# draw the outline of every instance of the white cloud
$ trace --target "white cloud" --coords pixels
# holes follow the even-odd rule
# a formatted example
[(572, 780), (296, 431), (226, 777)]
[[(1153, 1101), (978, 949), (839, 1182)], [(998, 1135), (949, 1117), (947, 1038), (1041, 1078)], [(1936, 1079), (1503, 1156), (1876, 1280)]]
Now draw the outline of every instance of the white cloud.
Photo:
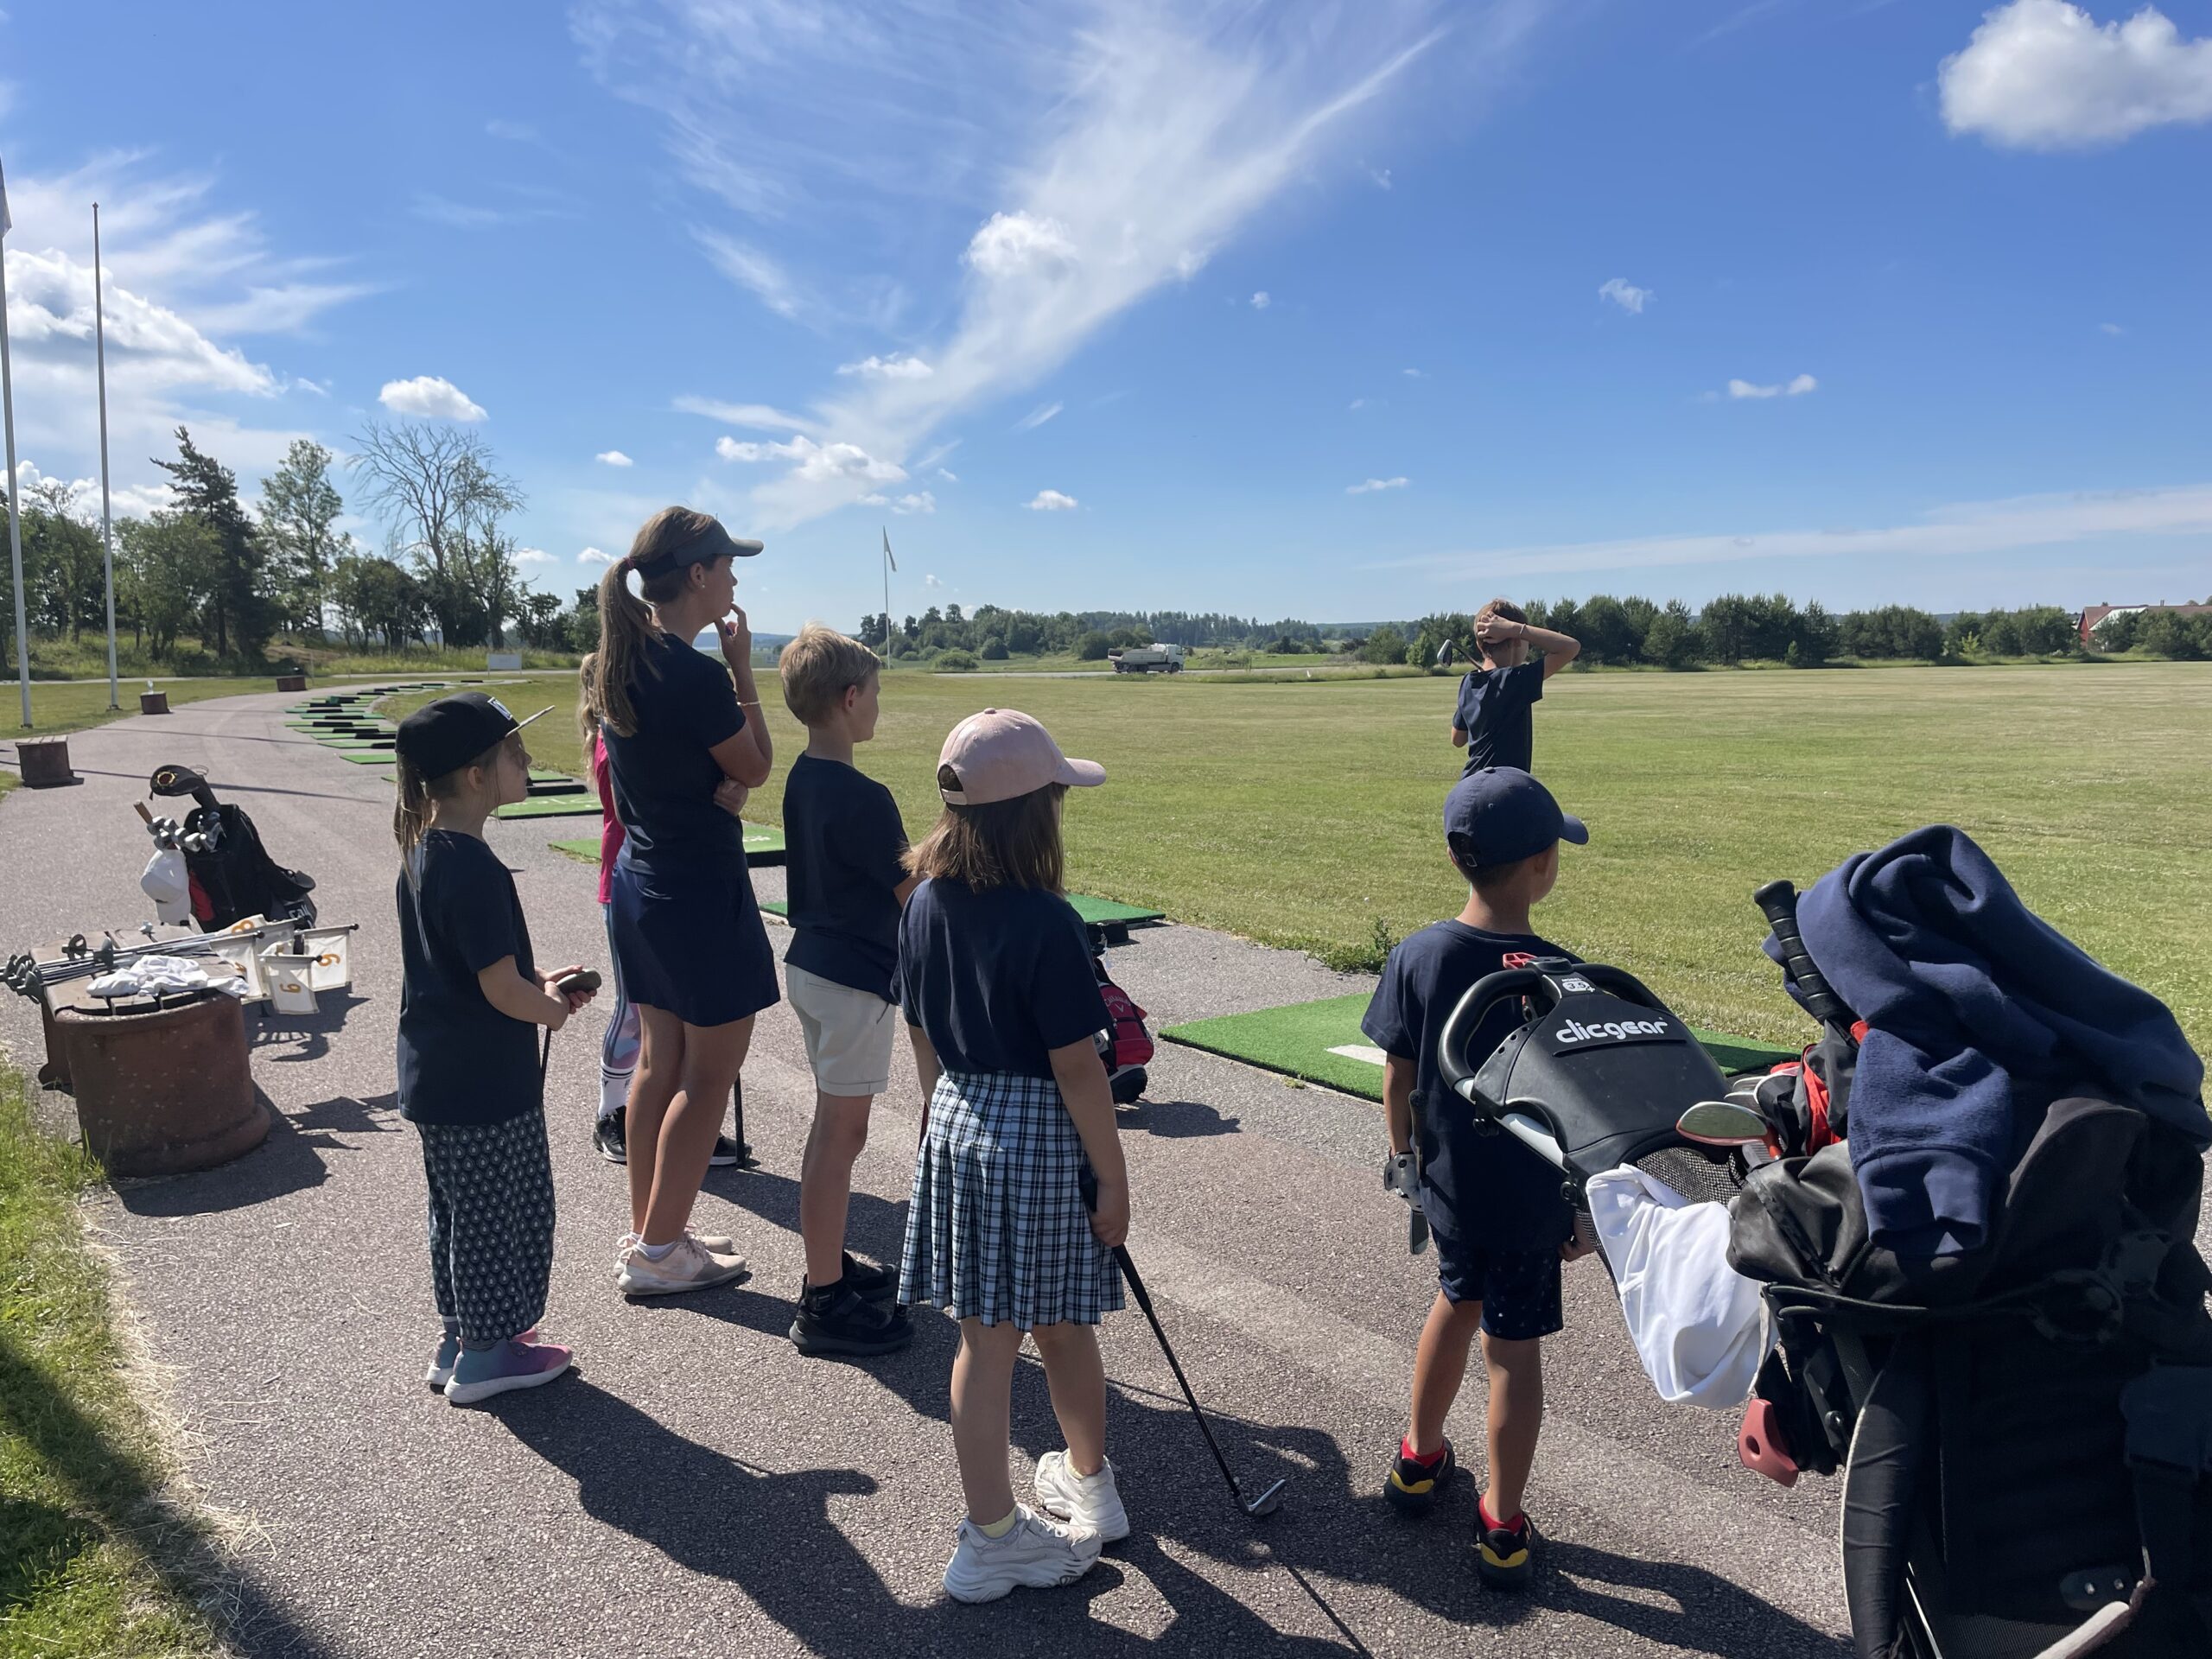
[(772, 406), (756, 404), (734, 404), (688, 395), (677, 397), (671, 405), (677, 411), (702, 416), (721, 423), (753, 429), (785, 430), (813, 434), (820, 430), (818, 424), (808, 417), (787, 413)]
[(514, 562), (518, 565), (531, 566), (550, 564), (559, 563), (555, 556), (543, 550), (535, 548), (524, 548), (515, 552)]
[(1630, 315), (1641, 315), (1646, 306), (1655, 296), (1653, 291), (1630, 283), (1624, 278), (1615, 276), (1605, 281), (1597, 290), (1601, 298), (1611, 302)]
[(579, 552), (575, 562), (581, 565), (611, 565), (616, 562), (615, 556), (608, 554), (594, 546), (587, 546)]
[(888, 358), (873, 355), (861, 360), (839, 365), (836, 372), (839, 376), (858, 376), (876, 379), (917, 379), (928, 378), (933, 372), (931, 365), (918, 357), (910, 354), (894, 354)]
[[(741, 257), (721, 261), (753, 290), (806, 315), (831, 308), (855, 266), (927, 274), (928, 229), (967, 214), (974, 227), (957, 260), (941, 257), (933, 280), (952, 286), (922, 297), (931, 311), (952, 319), (933, 345), (916, 347), (935, 371), (929, 378), (834, 380), (811, 409), (817, 434), (904, 465), (950, 418), (1036, 386), (1125, 312), (1164, 286), (1185, 280), (1323, 163), (1357, 154), (1351, 147), (1370, 121), (1407, 118), (1416, 92), (1410, 67), (1440, 60), (1433, 84), (1477, 103), (1512, 72), (1516, 48), (1547, 11), (1531, 0), (1499, 0), (1472, 14), (1446, 0), (1371, 0), (1371, 4), (1329, 8), (1040, 5), (987, 12), (938, 5), (869, 5), (836, 14), (791, 5), (625, 4), (624, 0), (576, 0), (569, 21), (591, 73), (660, 121), (678, 182), (706, 193), (748, 227), (724, 238)], [(778, 528), (836, 509), (868, 492), (842, 479), (805, 487), (795, 475), (762, 484), (752, 492), (752, 522)], [(774, 266), (738, 233), (777, 253)]]
[(950, 483), (957, 483), (959, 480), (957, 475), (948, 469), (939, 467), (937, 470), (937, 475), (944, 480)]
[(1428, 378), (1425, 371), (1409, 367), (1402, 370), (1402, 375), (1406, 378), (1418, 379)]
[(409, 417), (471, 423), (486, 420), (487, 412), (450, 382), (442, 377), (423, 375), (385, 383), (379, 393), (379, 402), (393, 413)]
[(1063, 402), (1055, 401), (1048, 404), (1041, 405), (1018, 421), (1011, 429), (1016, 433), (1027, 432), (1039, 427), (1056, 417), (1064, 410)]
[(2108, 336), (2117, 337), (2124, 334), (2126, 331), (2122, 326), (2113, 322), (2105, 321), (2097, 325), (2100, 331)]
[(986, 277), (1001, 282), (1029, 277), (1052, 278), (1065, 275), (1078, 257), (1066, 226), (1056, 218), (1036, 216), (1026, 212), (995, 213), (975, 233), (963, 256), (964, 262)]
[(1405, 488), (1409, 485), (1409, 479), (1401, 475), (1387, 479), (1369, 478), (1362, 483), (1347, 487), (1346, 493), (1357, 495)]
[(1391, 169), (1370, 169), (1370, 176), (1378, 188), (1387, 192), (1393, 188)]
[(764, 253), (721, 233), (694, 227), (693, 235), (707, 253), (709, 260), (726, 277), (751, 292), (773, 313), (795, 319), (802, 309), (804, 297), (781, 267)]
[(1256, 310), (1266, 310), (1271, 303), (1271, 296), (1267, 290), (1259, 290), (1252, 294), (1249, 302), (1251, 308)]
[[(100, 523), (102, 506), (100, 482), (97, 476), (69, 480), (48, 479), (29, 457), (20, 458), (16, 474), (21, 491), (27, 495), (41, 493), (42, 486), (57, 485), (63, 498), (62, 509), (68, 516), (95, 527)], [(173, 493), (165, 481), (111, 490), (108, 505), (111, 518), (118, 522), (127, 518), (143, 518), (175, 505)]]
[(1802, 373), (1785, 383), (1760, 385), (1733, 378), (1727, 383), (1726, 394), (1730, 399), (1767, 399), (1781, 397), (1798, 397), (1811, 393), (1818, 390), (1818, 382), (1813, 375)]
[(1369, 400), (1363, 397), (1353, 398), (1348, 406), (1348, 412), (1357, 412), (1366, 406)]
[(932, 573), (924, 575), (924, 585), (925, 588), (939, 588), (944, 586), (940, 578)]
[(2185, 41), (2172, 21), (2149, 4), (2125, 21), (2098, 25), (2085, 10), (2065, 0), (2012, 0), (1987, 13), (1963, 50), (1942, 60), (1938, 73), (1942, 117), (1953, 134), (1974, 133), (2001, 147), (2047, 150), (2116, 143), (2151, 127), (2212, 121), (2212, 38)]
[(2077, 543), (2101, 544), (2125, 536), (2200, 537), (2212, 534), (2212, 483), (2161, 489), (2056, 494), (1943, 506), (1932, 511), (1917, 522), (1899, 526), (1630, 538), (1612, 542), (1508, 547), (1394, 562), (1395, 566), (1486, 579), (1493, 575), (1555, 575), (1570, 571), (1626, 571), (1743, 561), (1833, 556), (1853, 560), (1986, 556)]
[(891, 498), (877, 493), (861, 499), (869, 505), (887, 505), (895, 515), (932, 514), (936, 510), (936, 499), (931, 492), (925, 490)]
[(634, 465), (632, 458), (617, 448), (595, 454), (594, 459), (597, 462), (619, 468), (628, 468)]
[(1079, 505), (1075, 499), (1056, 490), (1046, 489), (1041, 491), (1026, 505), (1029, 510), (1043, 512), (1060, 512), (1075, 510)]
[(844, 442), (818, 443), (803, 435), (795, 435), (786, 442), (760, 442), (740, 441), (725, 436), (716, 442), (715, 451), (724, 461), (754, 463), (783, 458), (796, 463), (791, 476), (805, 481), (860, 480), (872, 483), (904, 481), (908, 476), (903, 467), (873, 457), (856, 445)]
[[(104, 297), (111, 378), (126, 377), (147, 391), (186, 390), (271, 396), (279, 390), (276, 378), (267, 366), (250, 361), (234, 347), (221, 346), (176, 311), (157, 304), (110, 279)], [(94, 280), (92, 269), (60, 250), (31, 252), (21, 233), (11, 238), (6, 251), (10, 334), (15, 347), (35, 361), (82, 355), (88, 381), (94, 332)]]

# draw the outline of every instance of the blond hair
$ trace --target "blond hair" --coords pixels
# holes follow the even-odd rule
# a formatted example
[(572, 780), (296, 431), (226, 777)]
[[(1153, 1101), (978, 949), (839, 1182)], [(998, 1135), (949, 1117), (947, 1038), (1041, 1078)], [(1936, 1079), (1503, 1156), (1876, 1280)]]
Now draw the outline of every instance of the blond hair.
[(648, 605), (667, 603), (684, 591), (690, 567), (679, 565), (655, 575), (639, 577), (643, 598), (631, 592), (627, 581), (631, 572), (695, 541), (715, 523), (712, 516), (677, 505), (656, 512), (640, 528), (627, 555), (608, 568), (599, 586), (601, 636), (586, 696), (601, 721), (622, 736), (635, 734), (635, 714), (628, 689), (646, 645), (657, 632)]
[(810, 728), (826, 719), (848, 689), (863, 685), (880, 671), (881, 660), (871, 648), (820, 623), (810, 621), (779, 652), (779, 667), (785, 703), (795, 717)]
[(520, 731), (512, 732), (469, 761), (436, 778), (425, 779), (415, 764), (404, 754), (395, 755), (397, 796), (393, 819), (395, 839), (402, 854), (403, 866), (411, 884), (416, 879), (414, 857), (431, 824), (433, 803), (456, 798), (462, 791), (464, 775), (474, 769), (490, 770), (511, 746), (518, 756), (524, 753)]
[(597, 655), (596, 652), (585, 653), (579, 665), (579, 694), (576, 712), (577, 728), (588, 766), (602, 717), (595, 698), (595, 685)]
[[(937, 823), (903, 855), (903, 867), (913, 876), (956, 880), (976, 892), (1003, 887), (1063, 892), (1065, 857), (1058, 806), (1069, 786), (1056, 782), (1012, 799), (971, 806), (946, 804)], [(958, 778), (945, 766), (938, 772), (940, 787), (959, 788)]]

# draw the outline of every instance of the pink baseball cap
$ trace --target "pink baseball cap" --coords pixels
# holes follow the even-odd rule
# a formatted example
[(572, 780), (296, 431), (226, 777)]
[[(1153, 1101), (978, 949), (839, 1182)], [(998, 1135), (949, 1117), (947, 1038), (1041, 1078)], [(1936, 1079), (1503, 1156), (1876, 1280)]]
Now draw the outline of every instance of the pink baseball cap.
[(1079, 787), (1094, 786), (1105, 782), (1104, 768), (1095, 762), (1067, 758), (1041, 723), (1025, 713), (988, 709), (961, 721), (948, 736), (940, 753), (940, 770), (950, 768), (960, 786), (946, 788), (940, 779), (940, 794), (949, 804), (971, 806), (1012, 800), (1055, 783)]

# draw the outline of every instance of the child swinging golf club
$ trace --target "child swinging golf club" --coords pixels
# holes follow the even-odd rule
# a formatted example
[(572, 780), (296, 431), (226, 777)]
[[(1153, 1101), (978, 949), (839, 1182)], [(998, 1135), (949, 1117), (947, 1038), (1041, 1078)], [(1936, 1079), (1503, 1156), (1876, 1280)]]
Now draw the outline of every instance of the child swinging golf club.
[(396, 887), (404, 976), (397, 1052), (399, 1110), (418, 1130), (429, 1192), (429, 1224), (434, 1295), (444, 1330), (425, 1378), (455, 1404), (552, 1382), (571, 1366), (572, 1350), (536, 1339), (549, 1285), (555, 1214), (536, 1027), (556, 1030), (593, 993), (555, 988), (580, 967), (539, 974), (512, 876), (482, 837), (485, 821), (497, 806), (525, 798), (529, 759), (516, 720), (497, 699), (474, 690), (436, 700), (401, 722), (396, 741), (398, 797), (393, 824), (404, 865)]
[[(1103, 783), (1100, 766), (1065, 758), (1042, 725), (1025, 714), (988, 709), (960, 723), (944, 742), (936, 778), (945, 810), (904, 862), (919, 880), (899, 921), (898, 990), (927, 1103), (900, 1275), (900, 1300), (947, 1307), (961, 1325), (950, 1387), (951, 1425), (967, 1510), (943, 1584), (954, 1599), (977, 1603), (1078, 1578), (1129, 1527), (1104, 1450), (1105, 1385), (1094, 1325), (1125, 1304), (1111, 1249), (1126, 1236), (1130, 1199), (1106, 1073), (1093, 1038), (1108, 1022), (1081, 923), (1063, 896), (1062, 810), (1067, 788)], [(1025, 1333), (1034, 1339), (1068, 1449), (1040, 1458), (1033, 1481), (1039, 1515), (1015, 1501), (1008, 1473), (1010, 1380)], [(1085, 1168), (1096, 1175), (1096, 1210), (1084, 1207)]]

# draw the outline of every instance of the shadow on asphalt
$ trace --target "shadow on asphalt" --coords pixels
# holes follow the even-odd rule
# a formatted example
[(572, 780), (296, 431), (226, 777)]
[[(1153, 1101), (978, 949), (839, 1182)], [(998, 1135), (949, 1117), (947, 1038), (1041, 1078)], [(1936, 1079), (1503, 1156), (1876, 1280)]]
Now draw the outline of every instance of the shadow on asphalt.
[(318, 1060), (327, 1057), (332, 1035), (341, 1029), (348, 1014), (370, 999), (348, 992), (318, 994), (316, 1012), (309, 1015), (283, 1014), (269, 1006), (250, 1013), (250, 1046), (256, 1051), (270, 1051), (280, 1045), (296, 1045), (289, 1052), (261, 1052), (259, 1057), (282, 1065)]
[(1116, 1112), (1117, 1122), (1124, 1128), (1134, 1128), (1159, 1138), (1195, 1138), (1234, 1134), (1240, 1130), (1242, 1119), (1224, 1116), (1212, 1105), (1184, 1100), (1163, 1101), (1147, 1098)]
[(399, 1126), (394, 1093), (373, 1096), (365, 1101), (349, 1096), (337, 1096), (285, 1112), (278, 1110), (264, 1092), (256, 1088), (257, 1098), (271, 1116), (269, 1135), (258, 1147), (219, 1168), (151, 1180), (118, 1180), (113, 1183), (118, 1201), (135, 1215), (168, 1217), (204, 1214), (246, 1207), (321, 1185), (331, 1173), (325, 1154), (353, 1151), (348, 1137), (394, 1132)]
[[(1109, 1379), (1109, 1441), (1139, 1533), (1108, 1558), (1142, 1574), (1175, 1611), (1171, 1630), (1150, 1642), (1090, 1619), (1086, 1604), (1102, 1587), (1087, 1578), (1064, 1595), (1024, 1598), (1023, 1646), (1039, 1651), (1051, 1633), (1080, 1634), (1086, 1652), (1244, 1650), (1247, 1644), (1352, 1651), (1366, 1621), (1390, 1624), (1376, 1598), (1411, 1603), (1447, 1624), (1503, 1630), (1548, 1611), (1587, 1618), (1653, 1642), (1721, 1659), (1838, 1659), (1849, 1647), (1710, 1572), (1681, 1563), (1637, 1560), (1573, 1541), (1548, 1540), (1539, 1578), (1518, 1597), (1485, 1591), (1471, 1567), (1474, 1490), (1461, 1481), (1427, 1523), (1407, 1523), (1380, 1497), (1381, 1448), (1371, 1469), (1354, 1470), (1333, 1434), (1309, 1426), (1264, 1424), (1209, 1410), (1225, 1454), (1252, 1491), (1283, 1478), (1291, 1483), (1283, 1512), (1255, 1523), (1235, 1509), (1181, 1400)], [(560, 1411), (567, 1389), (517, 1395), (501, 1415), (513, 1433), (578, 1480), (587, 1509), (699, 1570), (733, 1579), (811, 1649), (834, 1655), (913, 1650), (981, 1630), (990, 1615), (949, 1603), (918, 1610), (899, 1605), (827, 1514), (831, 1494), (873, 1495), (877, 1479), (852, 1469), (770, 1477), (683, 1440), (588, 1385), (578, 1414)], [(1281, 1566), (1347, 1635), (1328, 1639), (1282, 1637), (1215, 1583), (1180, 1565), (1162, 1543), (1250, 1572)], [(916, 1341), (902, 1353), (852, 1364), (918, 1415), (944, 1423), (957, 1325), (932, 1309), (915, 1309)], [(654, 1316), (716, 1318), (772, 1340), (785, 1341), (793, 1311), (787, 1298), (742, 1285), (649, 1308)], [(769, 1172), (714, 1171), (709, 1186), (770, 1224), (797, 1232), (797, 1182)], [(1032, 1459), (1062, 1444), (1040, 1365), (1025, 1354), (1014, 1381), (1011, 1438)], [(849, 1226), (855, 1252), (896, 1263), (904, 1238), (905, 1205), (855, 1192)], [(914, 1540), (912, 1548), (950, 1551), (953, 1516), (939, 1535)], [(734, 1534), (786, 1538), (786, 1548), (734, 1542)]]

